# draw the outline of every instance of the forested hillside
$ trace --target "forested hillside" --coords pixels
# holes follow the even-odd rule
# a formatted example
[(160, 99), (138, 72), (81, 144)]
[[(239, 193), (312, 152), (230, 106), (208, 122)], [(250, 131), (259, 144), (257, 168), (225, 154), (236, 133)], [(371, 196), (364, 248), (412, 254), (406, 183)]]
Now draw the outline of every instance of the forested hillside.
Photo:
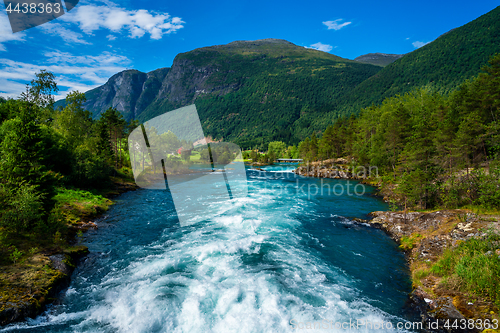
[(308, 161), (314, 161), (349, 156), (357, 166), (375, 166), (382, 177), (382, 187), (391, 188), (405, 206), (421, 208), (444, 207), (453, 208), (474, 205), (489, 209), (498, 209), (500, 204), (500, 54), (492, 58), (481, 74), (474, 80), (465, 82), (455, 91), (447, 96), (429, 88), (418, 88), (401, 96), (386, 99), (381, 105), (363, 109), (358, 117), (346, 118), (327, 128), (319, 139), (314, 135), (299, 144), (299, 155)]
[(85, 97), (83, 93), (73, 92), (68, 95), (65, 108), (54, 111), (52, 94), (58, 90), (53, 74), (42, 70), (31, 83), (19, 99), (0, 99), (0, 265), (18, 261), (20, 258), (36, 254), (45, 247), (63, 247), (71, 229), (73, 223), (79, 221), (82, 215), (89, 217), (106, 207), (106, 199), (99, 194), (111, 186), (113, 176), (116, 177), (127, 171), (129, 162), (126, 136), (131, 128), (137, 126), (136, 122), (127, 123), (119, 112), (111, 108), (107, 110), (97, 119), (93, 119), (90, 112), (84, 109)]
[(371, 64), (379, 66), (384, 67), (404, 56), (404, 54), (395, 54), (373, 53), (369, 53), (355, 58), (354, 61)]
[[(84, 106), (96, 117), (110, 107), (114, 107), (123, 114), (126, 120), (137, 119), (143, 122), (165, 112), (194, 103), (197, 107), (205, 134), (217, 139), (239, 143), (243, 148), (264, 147), (269, 141), (282, 141), (288, 144), (295, 144), (314, 132), (321, 132), (338, 119), (359, 112), (362, 108), (381, 103), (384, 99), (425, 87), (447, 94), (455, 89), (466, 79), (474, 78), (492, 55), (500, 51), (500, 6), (492, 11), (465, 25), (446, 33), (432, 42), (400, 58), (384, 67), (344, 59), (328, 53), (298, 46), (284, 40), (272, 39), (233, 42), (228, 44), (201, 48), (177, 55), (171, 68), (164, 68), (147, 73), (131, 70), (116, 74), (104, 85), (86, 93), (87, 101)], [(399, 57), (395, 55), (368, 54), (358, 59), (382, 65)], [(55, 105), (65, 105), (63, 100)]]
[[(179, 55), (175, 60), (196, 68), (208, 68), (213, 71), (205, 85), (220, 88), (212, 92), (208, 90), (200, 92), (195, 101), (205, 133), (213, 137), (236, 142), (245, 148), (274, 140), (294, 142), (312, 132), (312, 121), (326, 113), (336, 109), (337, 105), (353, 87), (378, 71), (378, 67), (346, 60), (323, 52), (302, 48), (283, 41), (273, 42), (241, 42), (231, 43), (226, 46), (205, 48)], [(171, 94), (165, 98), (160, 97), (138, 118), (142, 120), (183, 105)]]
[[(328, 53), (298, 46), (286, 41), (277, 39), (267, 39), (255, 41), (236, 41), (228, 44), (201, 48), (178, 55), (169, 69), (165, 68), (147, 73), (129, 70), (116, 74), (104, 85), (86, 93), (87, 100), (84, 105), (96, 117), (111, 106), (123, 114), (126, 120), (135, 119), (145, 121), (165, 112), (194, 103), (198, 109), (205, 133), (215, 138), (236, 142), (245, 147), (266, 143), (270, 140), (280, 140), (297, 143), (313, 131), (312, 122), (327, 113), (332, 113), (354, 87), (379, 71), (381, 67), (344, 59)], [(56, 106), (64, 106), (65, 101), (57, 101)]]
[(340, 112), (345, 115), (356, 113), (362, 108), (369, 106), (373, 103), (380, 104), (384, 99), (408, 92), (417, 87), (422, 87), (428, 85), (441, 92), (447, 93), (453, 90), (466, 79), (471, 79), (479, 73), (481, 67), (485, 65), (490, 57), (500, 51), (500, 7), (497, 8), (469, 23), (461, 27), (452, 30), (444, 34), (432, 42), (406, 55), (387, 66), (378, 73), (355, 88), (340, 108), (332, 116)]

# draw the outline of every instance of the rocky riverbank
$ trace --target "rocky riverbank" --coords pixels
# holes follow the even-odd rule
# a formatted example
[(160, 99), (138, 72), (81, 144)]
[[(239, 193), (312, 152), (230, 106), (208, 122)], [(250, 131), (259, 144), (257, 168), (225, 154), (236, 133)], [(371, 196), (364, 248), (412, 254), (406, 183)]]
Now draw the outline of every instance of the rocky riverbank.
[[(472, 238), (485, 238), (488, 230), (500, 230), (500, 216), (481, 216), (465, 210), (443, 210), (434, 212), (371, 212), (373, 219), (364, 222), (385, 231), (393, 239), (400, 244), (406, 254), (412, 274), (413, 288), (410, 298), (414, 308), (419, 311), (425, 328), (433, 327), (427, 332), (480, 332), (487, 327), (461, 329), (462, 324), (470, 320), (493, 323), (494, 319), (499, 321), (497, 305), (483, 297), (469, 293), (463, 292), (459, 288), (448, 285), (440, 275), (429, 273), (424, 275), (442, 256), (447, 249), (452, 249)], [(483, 255), (500, 255), (500, 243), (497, 249)], [(456, 322), (459, 327), (451, 327)]]
[(0, 325), (6, 325), (10, 323), (22, 320), (28, 317), (34, 317), (38, 315), (44, 310), (46, 305), (50, 303), (56, 299), (58, 293), (69, 285), (71, 275), (79, 259), (88, 253), (88, 249), (84, 246), (67, 247), (62, 251), (55, 249), (46, 249), (26, 259), (23, 263), (16, 264), (4, 267), (0, 275), (2, 282), (0, 296)]
[[(97, 226), (91, 221), (106, 211), (106, 207), (96, 207), (91, 208), (91, 213), (82, 210), (79, 214), (79, 221), (72, 221), (68, 227), (67, 240), (59, 239), (52, 245), (43, 249), (32, 248), (28, 254), (18, 261), (6, 266), (1, 266), (0, 277), (0, 326), (23, 320), (28, 317), (34, 318), (45, 310), (46, 306), (56, 300), (59, 293), (68, 287), (71, 280), (71, 276), (80, 259), (89, 253), (87, 247), (79, 245), (69, 245), (77, 242), (76, 239), (79, 231), (86, 231)], [(114, 186), (104, 193), (106, 197), (111, 198), (125, 192), (137, 189), (136, 184), (129, 180), (112, 177)]]
[[(477, 215), (467, 210), (442, 210), (433, 212), (372, 212), (370, 220), (357, 222), (367, 223), (374, 227), (382, 229), (394, 240), (399, 243), (407, 258), (412, 276), (413, 290), (409, 296), (411, 305), (421, 315), (424, 331), (440, 333), (477, 332), (500, 332), (490, 329), (485, 324), (475, 328), (463, 328), (463, 324), (473, 320), (477, 322), (494, 324), (495, 319), (500, 327), (499, 308), (492, 301), (480, 296), (462, 291), (459, 286), (447, 283), (446, 279), (432, 272), (432, 266), (442, 259), (445, 251), (454, 249), (462, 243), (474, 238), (481, 240), (487, 238), (487, 230), (500, 231), (500, 216)], [(369, 181), (377, 170), (367, 170), (366, 168), (352, 165), (348, 159), (340, 158), (310, 163), (299, 167), (294, 172), (300, 176), (339, 179), (353, 179), (378, 187), (380, 195), (387, 201), (400, 202), (391, 186), (379, 187), (379, 183)], [(500, 241), (493, 250), (484, 252), (485, 256), (495, 255), (500, 257)]]
[(344, 158), (339, 158), (335, 159), (332, 159), (321, 161), (306, 163), (308, 164), (300, 166), (293, 172), (301, 176), (338, 179), (349, 179), (360, 180), (368, 178), (371, 175), (377, 172), (376, 168), (367, 168), (363, 166), (358, 166), (351, 164), (349, 160)]

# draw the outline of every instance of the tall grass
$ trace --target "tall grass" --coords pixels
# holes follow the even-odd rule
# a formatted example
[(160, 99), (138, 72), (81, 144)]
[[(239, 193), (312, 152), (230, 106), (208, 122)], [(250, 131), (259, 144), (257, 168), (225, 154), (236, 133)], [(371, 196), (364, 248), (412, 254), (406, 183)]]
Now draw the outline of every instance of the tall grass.
[(444, 278), (445, 284), (452, 284), (461, 291), (468, 292), (486, 297), (500, 306), (500, 260), (499, 255), (495, 253), (495, 250), (500, 249), (500, 235), (489, 231), (488, 235), (482, 238), (472, 238), (461, 243), (456, 247), (445, 251), (441, 259), (432, 266), (431, 272)]

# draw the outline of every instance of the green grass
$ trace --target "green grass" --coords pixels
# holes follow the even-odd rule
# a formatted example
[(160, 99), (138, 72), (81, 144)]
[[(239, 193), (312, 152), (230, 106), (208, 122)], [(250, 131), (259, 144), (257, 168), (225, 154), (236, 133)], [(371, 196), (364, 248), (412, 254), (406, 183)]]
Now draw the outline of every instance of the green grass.
[(490, 208), (486, 208), (482, 206), (478, 205), (466, 205), (461, 208), (463, 209), (468, 209), (472, 211), (474, 213), (480, 215), (500, 215), (500, 209)]
[[(461, 243), (455, 248), (448, 249), (444, 252), (442, 257), (431, 267), (431, 273), (443, 277), (443, 283), (446, 287), (447, 284), (464, 292), (468, 292), (486, 297), (496, 303), (497, 306), (500, 305), (500, 260), (495, 252), (500, 246), (500, 235), (491, 232), (484, 238), (473, 238)], [(488, 255), (488, 251), (491, 251)]]
[(196, 162), (200, 160), (201, 159), (201, 155), (200, 152), (196, 151), (192, 151), (192, 153), (190, 157), (190, 161)]
[(59, 187), (58, 192), (54, 198), (57, 208), (69, 223), (74, 223), (78, 222), (83, 218), (91, 218), (103, 211), (106, 211), (111, 204), (111, 201), (99, 194), (96, 194), (88, 191), (76, 189), (60, 188)]
[(422, 235), (418, 233), (415, 233), (410, 236), (403, 236), (400, 241), (400, 248), (402, 248), (404, 250), (411, 250), (416, 244), (423, 236)]

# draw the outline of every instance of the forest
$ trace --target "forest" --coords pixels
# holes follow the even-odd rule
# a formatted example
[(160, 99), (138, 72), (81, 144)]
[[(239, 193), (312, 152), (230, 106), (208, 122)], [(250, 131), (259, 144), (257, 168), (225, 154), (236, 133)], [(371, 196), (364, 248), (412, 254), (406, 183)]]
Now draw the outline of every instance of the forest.
[[(126, 138), (129, 131), (138, 125), (137, 121), (125, 122), (121, 114), (113, 108), (106, 110), (99, 119), (92, 119), (91, 114), (82, 107), (85, 100), (85, 95), (76, 91), (70, 93), (67, 97), (67, 105), (63, 108), (53, 109), (54, 95), (58, 90), (53, 73), (42, 70), (38, 73), (18, 99), (0, 99), (0, 253), (0, 264), (18, 260), (27, 250), (32, 254), (41, 248), (65, 242), (68, 232), (68, 226), (76, 219), (74, 210), (87, 210), (91, 212), (106, 206), (102, 194), (111, 187), (113, 177), (130, 177), (128, 165), (130, 164)], [(71, 207), (74, 201), (84, 202), (87, 206), (79, 207)]]
[(354, 164), (361, 166), (375, 166), (379, 169), (381, 188), (392, 189), (401, 205), (421, 209), (428, 209), (438, 207), (455, 208), (469, 206), (479, 206), (489, 209), (500, 207), (500, 53), (491, 58), (488, 65), (483, 67), (481, 73), (473, 79), (464, 81), (455, 91), (445, 95), (428, 86), (386, 99), (378, 106), (373, 105), (362, 110), (359, 115), (341, 119), (318, 135), (314, 134), (300, 143), (298, 148), (300, 157), (310, 162), (342, 157), (350, 157)]

